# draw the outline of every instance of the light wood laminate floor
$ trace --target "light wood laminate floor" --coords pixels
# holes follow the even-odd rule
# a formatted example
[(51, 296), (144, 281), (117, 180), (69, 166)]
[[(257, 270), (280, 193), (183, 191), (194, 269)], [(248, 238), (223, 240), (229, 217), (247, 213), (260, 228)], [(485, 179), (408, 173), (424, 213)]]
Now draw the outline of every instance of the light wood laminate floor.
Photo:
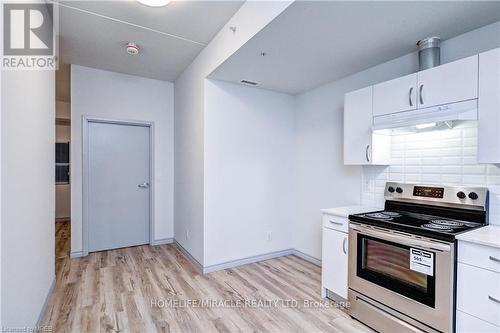
[[(141, 246), (93, 253), (83, 258), (69, 260), (69, 223), (58, 223), (56, 230), (56, 285), (44, 317), (44, 325), (51, 325), (54, 332), (274, 332), (370, 332), (363, 325), (349, 318), (346, 314), (320, 299), (320, 268), (295, 256), (288, 256), (203, 275), (199, 273), (195, 267), (175, 245)], [(187, 304), (186, 300), (194, 300), (201, 303)], [(272, 306), (269, 301), (277, 302), (276, 306)]]

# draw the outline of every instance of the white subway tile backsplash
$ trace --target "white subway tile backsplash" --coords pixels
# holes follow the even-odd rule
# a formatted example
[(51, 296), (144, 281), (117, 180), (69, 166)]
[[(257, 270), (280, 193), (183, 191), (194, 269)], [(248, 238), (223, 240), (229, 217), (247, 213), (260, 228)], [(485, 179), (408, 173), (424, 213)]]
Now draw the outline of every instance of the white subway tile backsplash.
[(421, 163), (421, 159), (419, 158), (405, 158), (404, 163), (405, 166), (410, 165), (420, 165)]
[(421, 151), (421, 156), (424, 157), (438, 157), (442, 156), (442, 150), (436, 147), (433, 148)]
[(430, 165), (428, 166), (422, 166), (421, 168), (421, 172), (424, 174), (433, 174), (438, 173), (439, 175), (442, 171), (442, 167), (438, 165)]
[(467, 124), (461, 127), (445, 130), (394, 136), (391, 139), (392, 143), (391, 150), (391, 167), (375, 166), (363, 166), (362, 204), (369, 205), (382, 206), (384, 202), (383, 195), (386, 181), (451, 185), (487, 186), (490, 191), (490, 221), (500, 223), (500, 165), (485, 165), (477, 164), (477, 124)]
[(421, 177), (421, 181), (425, 183), (436, 184), (442, 183), (441, 182), (442, 178), (440, 174), (422, 174)]
[(466, 174), (479, 174), (483, 175), (486, 174), (486, 165), (464, 165), (463, 168), (463, 173)]
[(475, 148), (477, 147), (477, 143), (478, 141), (476, 137), (472, 138), (464, 138), (463, 141), (463, 147), (470, 147)]
[(453, 157), (460, 156), (462, 152), (462, 149), (460, 148), (443, 148), (441, 152), (442, 155), (440, 156), (447, 157)]
[(462, 166), (458, 165), (443, 165), (442, 168), (442, 173), (445, 174), (461, 174), (462, 172)]
[(441, 161), (441, 164), (444, 165), (461, 165), (462, 163), (462, 158), (460, 157), (456, 157), (450, 156), (452, 157), (443, 157)]
[(451, 175), (445, 174), (443, 174), (442, 177), (442, 181), (444, 185), (460, 185), (462, 182), (462, 177), (461, 175), (457, 175), (449, 174)]
[(486, 175), (470, 175), (464, 174), (463, 176), (462, 183), (465, 185), (476, 186), (481, 186), (481, 185), (486, 183)]
[(475, 156), (473, 157), (463, 157), (463, 165), (473, 165), (477, 164), (477, 157)]
[(424, 165), (437, 165), (441, 163), (442, 159), (437, 157), (423, 157), (421, 160), (421, 164)]
[(462, 133), (462, 137), (465, 138), (471, 137), (473, 138), (477, 138), (477, 127), (473, 127), (469, 128), (465, 128), (461, 129)]
[(421, 167), (419, 166), (415, 166), (409, 165), (404, 167), (404, 172), (408, 174), (411, 173), (421, 173)]
[(404, 182), (404, 174), (402, 173), (390, 173), (389, 178), (390, 181), (399, 182)]
[(464, 139), (464, 140), (460, 139), (451, 139), (447, 140), (440, 140), (440, 143), (439, 143), (441, 147), (452, 148), (459, 148), (463, 146), (464, 145), (465, 147), (465, 140), (470, 140), (471, 139)]

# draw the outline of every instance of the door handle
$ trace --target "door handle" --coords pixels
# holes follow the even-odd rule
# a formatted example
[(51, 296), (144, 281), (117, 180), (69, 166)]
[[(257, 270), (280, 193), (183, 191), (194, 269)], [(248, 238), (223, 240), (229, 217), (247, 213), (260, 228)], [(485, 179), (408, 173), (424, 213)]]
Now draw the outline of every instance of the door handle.
[(409, 90), (409, 105), (412, 106), (413, 106), (412, 96), (413, 88), (412, 86)]
[(343, 240), (342, 248), (345, 255), (346, 254), (347, 256), (346, 242), (347, 244), (347, 238), (346, 236)]
[(141, 184), (138, 184), (138, 187), (141, 188), (149, 188), (149, 183), (147, 182), (145, 182)]
[(365, 153), (366, 161), (369, 162), (370, 162), (369, 153), (370, 145), (368, 145), (367, 144)]
[(424, 86), (425, 85), (421, 84), (419, 90), (419, 94), (420, 104), (424, 105), (422, 104), (424, 104), (423, 97), (423, 90)]
[(488, 296), (489, 300), (494, 301), (492, 302), (499, 303), (500, 305), (500, 300), (491, 296)]
[(343, 225), (344, 223), (331, 220), (329, 222), (336, 225)]
[(489, 256), (489, 259), (496, 262), (500, 262), (500, 259), (492, 256)]

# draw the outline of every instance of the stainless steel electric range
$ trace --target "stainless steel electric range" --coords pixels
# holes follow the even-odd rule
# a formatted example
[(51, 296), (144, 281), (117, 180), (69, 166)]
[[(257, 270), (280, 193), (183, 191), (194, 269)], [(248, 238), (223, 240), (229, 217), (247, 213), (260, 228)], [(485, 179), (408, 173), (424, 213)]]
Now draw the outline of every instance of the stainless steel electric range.
[(455, 307), (456, 247), (455, 236), (460, 233), (486, 225), (488, 221), (487, 211), (488, 199), (488, 188), (471, 187), (428, 186), (387, 182), (385, 189), (385, 210), (381, 211), (350, 215), (349, 239), (348, 298), (350, 305), (348, 312), (351, 316), (380, 332), (453, 332)]

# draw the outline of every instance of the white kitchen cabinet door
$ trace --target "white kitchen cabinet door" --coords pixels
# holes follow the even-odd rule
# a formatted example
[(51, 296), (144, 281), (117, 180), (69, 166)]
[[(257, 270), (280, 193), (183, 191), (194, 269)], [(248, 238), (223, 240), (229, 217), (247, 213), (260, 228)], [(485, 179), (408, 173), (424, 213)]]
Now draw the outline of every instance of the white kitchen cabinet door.
[(347, 282), (348, 252), (348, 234), (327, 228), (323, 228), (322, 253), (322, 283), (323, 287), (340, 296), (346, 300), (348, 288)]
[(500, 332), (500, 327), (479, 319), (475, 317), (461, 311), (456, 311), (456, 333), (496, 333)]
[(405, 76), (378, 84), (373, 86), (373, 116), (377, 116), (404, 111), (415, 110), (417, 107), (417, 74), (412, 74)]
[(387, 165), (390, 161), (390, 136), (374, 133), (372, 129), (373, 125), (373, 114), (372, 109), (373, 103), (373, 87), (369, 86), (346, 94), (344, 108), (344, 165)]
[(417, 93), (418, 101), (418, 108), (423, 108), (452, 103), (467, 100), (478, 98), (478, 55), (470, 57), (466, 58), (436, 67), (425, 70), (418, 73), (418, 89)]
[(372, 86), (351, 92), (345, 94), (344, 113), (344, 163), (350, 165), (359, 165), (370, 164), (370, 159), (372, 140), (372, 125), (373, 121), (372, 106)]
[(499, 48), (479, 54), (479, 91), (478, 114), (478, 163), (500, 163), (500, 48)]

